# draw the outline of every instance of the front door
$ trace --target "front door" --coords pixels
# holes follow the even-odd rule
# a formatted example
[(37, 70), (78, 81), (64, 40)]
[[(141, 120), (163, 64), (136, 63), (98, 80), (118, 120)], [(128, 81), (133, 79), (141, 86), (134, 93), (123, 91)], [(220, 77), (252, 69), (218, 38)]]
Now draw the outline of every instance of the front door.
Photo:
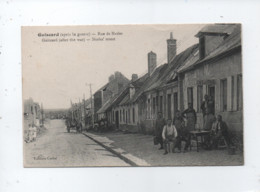
[(212, 97), (214, 102), (215, 100), (215, 86), (209, 86), (208, 89), (208, 95)]
[(174, 94), (174, 115), (175, 115), (178, 109), (178, 94), (176, 91)]
[(209, 86), (208, 89), (208, 95), (212, 97), (213, 103), (214, 101), (213, 113), (215, 113), (215, 86)]

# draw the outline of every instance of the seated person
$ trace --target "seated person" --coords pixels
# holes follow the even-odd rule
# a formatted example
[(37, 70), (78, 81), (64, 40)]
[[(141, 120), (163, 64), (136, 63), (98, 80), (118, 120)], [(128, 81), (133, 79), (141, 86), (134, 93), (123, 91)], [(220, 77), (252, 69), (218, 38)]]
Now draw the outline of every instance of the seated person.
[(228, 127), (226, 123), (222, 120), (222, 116), (221, 115), (217, 115), (217, 119), (216, 120), (213, 124), (212, 126), (211, 141), (211, 149), (212, 147), (216, 149), (218, 147), (218, 143), (222, 136), (225, 140), (228, 146), (228, 148), (231, 144), (230, 136), (229, 135), (228, 131)]
[(164, 155), (168, 154), (170, 148), (170, 144), (171, 142), (173, 143), (173, 147), (172, 149), (174, 153), (174, 151), (177, 135), (178, 137), (177, 132), (177, 131), (174, 125), (172, 125), (172, 122), (170, 118), (169, 120), (168, 118), (167, 123), (164, 127), (162, 132), (162, 136), (164, 145), (165, 152)]
[(182, 152), (181, 151), (182, 146), (181, 148), (182, 141), (186, 141), (185, 142), (184, 152), (186, 152), (190, 144), (190, 140), (189, 135), (190, 135), (188, 130), (185, 126), (185, 123), (183, 117), (181, 115), (180, 111), (178, 111), (177, 110), (176, 115), (174, 118), (173, 123), (175, 126), (176, 127), (178, 136), (176, 140), (176, 145), (174, 145), (178, 148), (178, 152)]

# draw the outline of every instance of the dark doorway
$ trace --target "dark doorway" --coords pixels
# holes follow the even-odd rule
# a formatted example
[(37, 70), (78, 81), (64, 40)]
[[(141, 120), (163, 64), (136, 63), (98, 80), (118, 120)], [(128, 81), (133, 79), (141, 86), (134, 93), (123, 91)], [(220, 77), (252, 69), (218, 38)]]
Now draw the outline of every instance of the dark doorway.
[(171, 94), (168, 94), (168, 99), (167, 97), (168, 102), (167, 105), (168, 103), (167, 109), (168, 107), (168, 119), (171, 119), (172, 114), (171, 111), (171, 105), (172, 107), (171, 102)]
[(214, 102), (215, 100), (215, 86), (209, 86), (208, 89), (208, 95), (212, 97)]
[(174, 94), (174, 115), (175, 115), (178, 109), (178, 94), (176, 91)]
[(115, 120), (117, 130), (119, 127), (119, 112), (117, 110), (116, 113), (115, 117), (116, 119)]
[(213, 109), (213, 114), (215, 114), (215, 86), (210, 86), (209, 84), (208, 89), (208, 95), (212, 98), (213, 102), (213, 108), (212, 111)]

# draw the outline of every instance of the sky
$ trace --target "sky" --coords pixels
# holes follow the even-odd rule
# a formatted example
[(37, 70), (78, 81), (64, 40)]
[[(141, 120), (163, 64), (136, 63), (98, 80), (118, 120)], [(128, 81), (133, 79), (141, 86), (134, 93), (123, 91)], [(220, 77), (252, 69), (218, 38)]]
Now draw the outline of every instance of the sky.
[[(23, 93), (23, 99), (27, 99), (31, 97), (35, 102), (43, 103), (43, 108), (53, 109), (70, 108), (70, 101), (77, 102), (82, 99), (84, 94), (86, 99), (90, 97), (90, 93), (89, 84), (91, 83), (93, 93), (108, 82), (108, 77), (116, 71), (119, 71), (129, 79), (131, 79), (131, 74), (136, 73), (140, 77), (148, 71), (147, 66), (147, 53), (153, 50), (157, 55), (157, 66), (167, 62), (167, 45), (166, 41), (170, 36), (171, 31), (173, 34), (173, 38), (177, 40), (177, 54), (183, 51), (190, 46), (198, 43), (198, 39), (194, 35), (205, 25), (187, 25), (113, 25), (71, 26), (22, 27), (22, 59)], [(39, 36), (38, 34), (59, 34), (59, 37), (51, 36)], [(57, 39), (58, 42), (43, 42), (43, 39)], [(85, 39), (85, 41), (77, 41), (81, 39)]]

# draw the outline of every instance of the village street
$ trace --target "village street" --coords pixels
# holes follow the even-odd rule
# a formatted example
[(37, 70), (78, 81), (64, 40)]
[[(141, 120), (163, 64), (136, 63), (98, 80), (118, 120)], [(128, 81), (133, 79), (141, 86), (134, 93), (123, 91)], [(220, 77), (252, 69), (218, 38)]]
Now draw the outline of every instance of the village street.
[(153, 145), (152, 135), (135, 134), (119, 132), (113, 132), (115, 131), (104, 133), (90, 132), (76, 133), (74, 130), (67, 134), (67, 132), (64, 120), (50, 120), (45, 123), (47, 130), (43, 134), (38, 136), (36, 142), (29, 143), (25, 143), (25, 166), (29, 165), (33, 167), (47, 167), (78, 166), (188, 166), (220, 165), (243, 165), (243, 157), (242, 153), (237, 153), (234, 155), (229, 155), (226, 149), (208, 151), (202, 150), (198, 153), (193, 147), (193, 150), (186, 153), (172, 153), (166, 156), (163, 155), (164, 150), (158, 150), (158, 146)]
[(24, 143), (24, 154), (25, 156), (24, 161), (24, 165), (30, 165), (30, 167), (43, 167), (84, 166), (130, 166), (122, 160), (82, 134), (78, 134), (72, 131), (71, 133), (67, 133), (66, 127), (63, 120), (51, 120), (45, 124), (47, 129), (41, 136), (37, 137), (37, 141), (30, 143)]

